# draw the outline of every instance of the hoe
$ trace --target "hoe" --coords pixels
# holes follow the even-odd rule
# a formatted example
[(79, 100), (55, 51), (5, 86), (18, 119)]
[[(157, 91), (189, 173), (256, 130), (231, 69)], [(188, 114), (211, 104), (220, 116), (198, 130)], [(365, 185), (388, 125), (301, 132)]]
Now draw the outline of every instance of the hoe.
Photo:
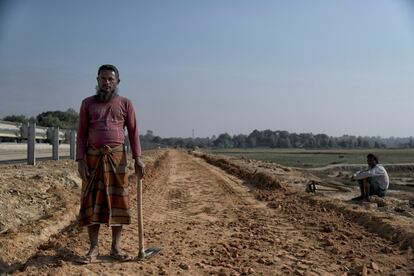
[(141, 261), (146, 260), (158, 254), (161, 250), (161, 248), (157, 247), (153, 247), (145, 249), (144, 244), (144, 231), (143, 224), (142, 203), (142, 179), (137, 179), (137, 201), (138, 219), (138, 223), (139, 245), (139, 251), (136, 260)]

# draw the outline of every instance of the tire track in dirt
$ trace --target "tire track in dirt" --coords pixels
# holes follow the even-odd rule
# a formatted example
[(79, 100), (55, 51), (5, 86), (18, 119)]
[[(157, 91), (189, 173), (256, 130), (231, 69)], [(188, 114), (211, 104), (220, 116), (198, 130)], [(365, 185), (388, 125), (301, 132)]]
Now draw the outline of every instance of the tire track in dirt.
[[(281, 195), (277, 200), (283, 203), (281, 207), (269, 208), (264, 202), (256, 200), (257, 191), (251, 191), (243, 181), (199, 159), (180, 151), (170, 151), (164, 161), (168, 163), (151, 182), (145, 183), (144, 200), (144, 222), (146, 246), (159, 245), (164, 248), (161, 254), (145, 262), (132, 262), (122, 263), (114, 262), (79, 265), (73, 262), (75, 256), (85, 254), (88, 245), (86, 231), (74, 228), (68, 229), (42, 249), (38, 253), (27, 265), (24, 274), (89, 275), (131, 275), (135, 274), (152, 275), (236, 275), (245, 274), (268, 275), (338, 275), (352, 272), (352, 267), (346, 267), (350, 262), (343, 255), (332, 252), (332, 246), (326, 246), (327, 242), (336, 245), (343, 241), (330, 237), (336, 233), (322, 232), (323, 236), (313, 234), (321, 228), (318, 224), (318, 216), (325, 216), (315, 208), (311, 208), (304, 204), (295, 209), (296, 205), (303, 204), (286, 195)], [(391, 274), (398, 264), (399, 268), (395, 275), (410, 275), (410, 268), (406, 265), (412, 263), (412, 253), (400, 251), (388, 242), (341, 218), (341, 222), (362, 238), (364, 247), (371, 242), (376, 245), (383, 244), (392, 250), (391, 256), (377, 254), (381, 268), (371, 272)], [(136, 201), (132, 200), (133, 224), (124, 228), (123, 248), (132, 255), (137, 255)], [(101, 255), (109, 254), (110, 245), (110, 232), (106, 227), (102, 227), (100, 237)], [(334, 220), (320, 219), (324, 223), (335, 223)], [(359, 254), (362, 250), (360, 246), (354, 251)], [(356, 259), (368, 257), (355, 254)], [(311, 209), (308, 217), (305, 212), (307, 208)], [(137, 194), (132, 190), (132, 199)], [(380, 251), (380, 247), (374, 249)]]

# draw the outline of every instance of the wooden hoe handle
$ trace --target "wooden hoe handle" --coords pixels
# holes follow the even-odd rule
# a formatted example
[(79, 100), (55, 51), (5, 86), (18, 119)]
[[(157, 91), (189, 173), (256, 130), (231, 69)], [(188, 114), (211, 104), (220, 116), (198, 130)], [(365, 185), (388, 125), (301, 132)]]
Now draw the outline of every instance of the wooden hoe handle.
[(141, 260), (145, 258), (144, 237), (143, 218), (142, 211), (142, 179), (137, 179), (137, 205), (138, 221), (138, 225), (139, 245), (139, 251), (138, 256)]

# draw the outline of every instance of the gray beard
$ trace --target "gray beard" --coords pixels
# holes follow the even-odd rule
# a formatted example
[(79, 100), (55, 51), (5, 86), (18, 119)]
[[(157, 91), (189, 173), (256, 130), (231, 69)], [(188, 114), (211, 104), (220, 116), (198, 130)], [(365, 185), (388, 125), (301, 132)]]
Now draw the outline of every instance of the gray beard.
[(104, 91), (99, 89), (99, 87), (96, 87), (96, 94), (95, 98), (100, 102), (104, 102), (105, 103), (110, 101), (115, 98), (118, 94), (118, 88), (117, 88), (111, 92)]

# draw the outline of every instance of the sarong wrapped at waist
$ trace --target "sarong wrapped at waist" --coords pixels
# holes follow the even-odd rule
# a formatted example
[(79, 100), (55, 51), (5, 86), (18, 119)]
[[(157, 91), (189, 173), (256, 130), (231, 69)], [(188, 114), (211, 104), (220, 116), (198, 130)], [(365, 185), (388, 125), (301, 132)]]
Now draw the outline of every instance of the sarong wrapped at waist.
[(93, 224), (106, 224), (110, 225), (131, 224), (129, 205), (128, 180), (126, 172), (127, 162), (124, 146), (122, 145), (113, 148), (106, 146), (99, 148), (88, 148), (87, 153), (87, 164), (89, 169), (90, 175), (82, 185), (81, 205), (78, 219), (80, 226), (85, 226)]

